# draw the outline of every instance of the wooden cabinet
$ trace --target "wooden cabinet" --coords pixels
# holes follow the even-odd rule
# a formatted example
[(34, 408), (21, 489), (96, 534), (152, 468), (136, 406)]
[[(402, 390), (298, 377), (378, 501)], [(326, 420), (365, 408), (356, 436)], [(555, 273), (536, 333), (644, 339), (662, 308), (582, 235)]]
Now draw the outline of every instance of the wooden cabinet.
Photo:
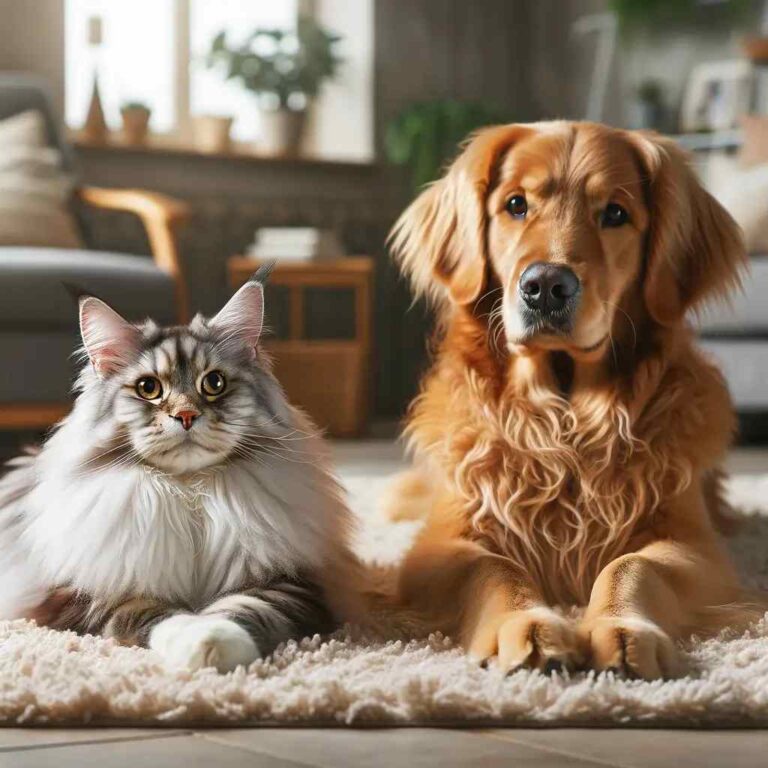
[[(373, 273), (373, 260), (368, 257), (350, 257), (335, 260), (298, 262), (278, 262), (268, 279), (270, 284), (288, 289), (288, 338), (265, 339), (265, 347), (274, 358), (276, 375), (285, 389), (291, 402), (307, 411), (316, 423), (332, 436), (349, 437), (362, 434), (367, 426), (371, 376), (371, 304)], [(351, 339), (306, 339), (305, 314), (305, 291), (310, 288), (331, 289), (347, 288), (354, 293), (354, 330)], [(236, 256), (228, 260), (229, 279), (233, 290), (243, 284), (262, 263), (252, 258)]]

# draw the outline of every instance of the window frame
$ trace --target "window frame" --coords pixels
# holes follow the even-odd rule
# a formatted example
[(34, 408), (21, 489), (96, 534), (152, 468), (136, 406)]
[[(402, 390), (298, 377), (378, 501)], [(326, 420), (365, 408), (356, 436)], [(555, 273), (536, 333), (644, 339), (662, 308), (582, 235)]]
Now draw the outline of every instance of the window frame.
[[(362, 131), (360, 141), (350, 144), (351, 151), (336, 146), (333, 131), (328, 131), (334, 120), (328, 116), (338, 113), (338, 90), (325, 105), (321, 99), (309, 120), (307, 128), (307, 157), (332, 161), (367, 163), (375, 161), (374, 130), (375, 111), (374, 106), (375, 46), (373, 34), (374, 0), (367, 0), (366, 11), (354, 21), (352, 30), (362, 29), (364, 37), (368, 42), (362, 69), (357, 58), (353, 57), (357, 64), (352, 93), (364, 96), (364, 101), (355, 101), (355, 111), (359, 103), (361, 109), (349, 126), (358, 126)], [(172, 27), (174, 56), (170, 57), (174, 68), (171, 96), (175, 102), (175, 122), (172, 128), (164, 130), (152, 129), (148, 148), (174, 147), (178, 149), (195, 151), (194, 116), (192, 112), (192, 0), (171, 0)], [(324, 18), (327, 9), (322, 0), (296, 0), (296, 15), (311, 15), (321, 23), (329, 23)], [(246, 152), (250, 140), (239, 141), (233, 138), (233, 150)], [(76, 137), (83, 125), (67, 123)], [(362, 74), (362, 81), (357, 75)]]

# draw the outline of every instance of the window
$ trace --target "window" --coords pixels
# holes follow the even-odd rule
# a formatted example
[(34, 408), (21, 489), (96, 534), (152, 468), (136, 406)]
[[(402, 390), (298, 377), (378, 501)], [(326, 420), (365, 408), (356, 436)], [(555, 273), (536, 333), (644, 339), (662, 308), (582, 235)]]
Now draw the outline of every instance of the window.
[[(225, 81), (219, 72), (208, 70), (203, 61), (215, 35), (224, 29), (230, 42), (237, 43), (257, 27), (292, 29), (304, 0), (133, 0), (124, 3), (113, 0), (65, 0), (65, 99), (67, 124), (78, 129), (85, 121), (93, 87), (93, 73), (97, 69), (101, 96), (109, 128), (120, 128), (120, 105), (130, 101), (142, 101), (152, 108), (151, 130), (184, 139), (190, 136), (193, 115), (217, 114), (234, 116), (232, 138), (246, 142), (259, 141), (259, 110), (257, 98), (243, 89), (238, 81)], [(313, 107), (305, 149), (308, 154), (343, 159), (369, 160), (373, 155), (372, 96), (373, 0), (316, 0), (312, 5), (320, 23), (343, 36), (338, 50), (344, 60), (337, 79), (325, 85), (320, 98)]]
[(257, 27), (278, 28), (288, 30), (295, 27), (298, 9), (296, 0), (284, 0), (280, 2), (243, 2), (239, 0), (191, 0), (190, 17), (190, 46), (192, 57), (190, 72), (190, 114), (223, 114), (236, 116), (231, 135), (236, 139), (249, 140), (257, 138), (259, 117), (256, 101), (253, 95), (243, 90), (237, 82), (222, 81), (220, 73), (206, 69), (201, 61), (209, 49), (213, 38), (222, 30), (226, 31), (228, 41), (232, 44), (241, 43), (250, 32)]
[(65, 99), (67, 124), (80, 127), (85, 120), (92, 93), (94, 69), (98, 71), (101, 100), (109, 126), (115, 128), (120, 125), (120, 105), (130, 101), (142, 101), (152, 108), (152, 128), (157, 131), (170, 131), (177, 123), (175, 89), (176, 73), (174, 0), (132, 0), (128, 3), (111, 0), (67, 0), (65, 15)]

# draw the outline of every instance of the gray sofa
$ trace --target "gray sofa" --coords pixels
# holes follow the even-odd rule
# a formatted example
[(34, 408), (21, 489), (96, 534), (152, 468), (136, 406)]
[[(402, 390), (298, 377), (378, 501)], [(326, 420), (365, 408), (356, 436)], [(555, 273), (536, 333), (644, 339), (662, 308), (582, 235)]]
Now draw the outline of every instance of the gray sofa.
[[(62, 416), (68, 407), (74, 370), (72, 354), (77, 342), (77, 308), (65, 284), (91, 291), (111, 304), (131, 320), (139, 320), (151, 315), (164, 324), (187, 319), (187, 297), (178, 255), (176, 233), (187, 212), (183, 205), (155, 192), (78, 187), (73, 197), (73, 213), (78, 205), (130, 212), (138, 216), (145, 226), (153, 258), (89, 250), (68, 250), (14, 246), (0, 247), (0, 359), (6, 362), (0, 368), (0, 429), (46, 427)], [(45, 84), (30, 75), (0, 74), (0, 120), (31, 109), (43, 113), (49, 144), (59, 150), (64, 169), (76, 175), (75, 158), (52, 111)]]
[(719, 363), (725, 374), (734, 403), (747, 422), (751, 418), (768, 414), (768, 256), (754, 255), (751, 260), (751, 273), (744, 283), (743, 293), (735, 295), (730, 305), (715, 305), (707, 308), (698, 321), (701, 337), (701, 344)]

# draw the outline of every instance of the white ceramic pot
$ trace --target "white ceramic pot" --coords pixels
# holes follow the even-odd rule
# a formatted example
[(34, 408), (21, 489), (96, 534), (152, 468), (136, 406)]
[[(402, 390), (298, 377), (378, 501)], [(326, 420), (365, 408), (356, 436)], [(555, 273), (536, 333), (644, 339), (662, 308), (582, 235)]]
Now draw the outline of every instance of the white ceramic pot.
[(233, 121), (232, 117), (209, 115), (198, 115), (193, 118), (193, 135), (195, 147), (202, 152), (213, 153), (227, 153), (231, 150), (230, 132)]
[(298, 111), (283, 109), (274, 111), (261, 110), (260, 114), (261, 124), (260, 138), (258, 144), (259, 150), (265, 154), (279, 156), (299, 155), (306, 121), (306, 111)]

